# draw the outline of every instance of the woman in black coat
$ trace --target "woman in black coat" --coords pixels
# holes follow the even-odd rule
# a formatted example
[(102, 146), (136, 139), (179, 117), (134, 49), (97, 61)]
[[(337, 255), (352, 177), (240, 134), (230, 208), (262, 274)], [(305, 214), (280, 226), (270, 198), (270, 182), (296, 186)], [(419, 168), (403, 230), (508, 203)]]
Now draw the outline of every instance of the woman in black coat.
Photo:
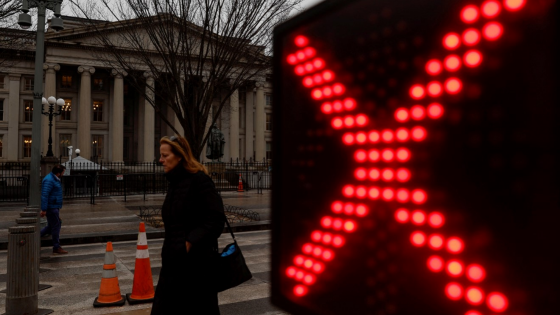
[(165, 236), (162, 252), (162, 266), (156, 290), (151, 315), (186, 314), (219, 314), (217, 292), (214, 286), (215, 264), (217, 259), (218, 239), (224, 227), (225, 220), (222, 200), (204, 166), (195, 159), (186, 140), (181, 137), (173, 136), (160, 139), (160, 163), (164, 166), (165, 175), (169, 181), (169, 188), (162, 209), (162, 216), (165, 228)]

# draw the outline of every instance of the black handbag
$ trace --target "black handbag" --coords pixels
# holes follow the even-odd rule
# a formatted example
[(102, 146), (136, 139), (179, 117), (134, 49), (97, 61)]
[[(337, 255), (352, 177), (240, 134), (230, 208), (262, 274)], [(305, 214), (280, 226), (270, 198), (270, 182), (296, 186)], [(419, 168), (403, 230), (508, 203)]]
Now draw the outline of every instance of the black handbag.
[(231, 288), (235, 287), (252, 278), (252, 275), (246, 264), (245, 260), (236, 240), (226, 216), (226, 223), (234, 242), (227, 245), (219, 255), (217, 261), (217, 267), (216, 288), (217, 292), (221, 292)]

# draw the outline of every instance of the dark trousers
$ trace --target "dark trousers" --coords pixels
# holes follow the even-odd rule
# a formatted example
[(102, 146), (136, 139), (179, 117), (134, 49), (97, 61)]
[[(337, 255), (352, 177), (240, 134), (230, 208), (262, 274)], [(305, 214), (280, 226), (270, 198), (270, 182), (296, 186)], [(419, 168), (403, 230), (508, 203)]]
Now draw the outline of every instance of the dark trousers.
[(59, 241), (61, 226), (61, 221), (59, 217), (59, 209), (48, 209), (46, 213), (47, 221), (47, 226), (42, 229), (40, 233), (42, 238), (45, 234), (51, 234), (53, 243), (53, 250), (60, 248), (60, 241)]

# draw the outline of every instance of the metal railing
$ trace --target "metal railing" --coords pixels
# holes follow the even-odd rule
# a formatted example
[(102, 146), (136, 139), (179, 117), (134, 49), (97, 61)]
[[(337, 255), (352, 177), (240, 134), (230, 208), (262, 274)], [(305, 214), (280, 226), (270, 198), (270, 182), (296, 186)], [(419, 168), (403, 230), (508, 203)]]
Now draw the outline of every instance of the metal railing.
[(28, 202), (29, 190), (29, 175), (22, 176), (13, 176), (9, 177), (5, 176), (0, 178), (0, 201), (4, 201), (19, 202), (23, 201)]

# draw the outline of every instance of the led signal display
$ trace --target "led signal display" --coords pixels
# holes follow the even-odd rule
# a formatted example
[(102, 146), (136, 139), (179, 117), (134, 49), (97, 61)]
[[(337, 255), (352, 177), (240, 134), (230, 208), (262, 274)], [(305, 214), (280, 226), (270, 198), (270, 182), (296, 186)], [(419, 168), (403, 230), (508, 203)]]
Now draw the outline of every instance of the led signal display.
[(296, 314), (455, 314), (460, 315), (523, 314), (557, 314), (560, 277), (559, 238), (558, 121), (557, 75), (555, 71), (557, 55), (553, 1), (502, 0), (470, 1), (327, 1), (275, 29), (273, 185), (272, 302)]

